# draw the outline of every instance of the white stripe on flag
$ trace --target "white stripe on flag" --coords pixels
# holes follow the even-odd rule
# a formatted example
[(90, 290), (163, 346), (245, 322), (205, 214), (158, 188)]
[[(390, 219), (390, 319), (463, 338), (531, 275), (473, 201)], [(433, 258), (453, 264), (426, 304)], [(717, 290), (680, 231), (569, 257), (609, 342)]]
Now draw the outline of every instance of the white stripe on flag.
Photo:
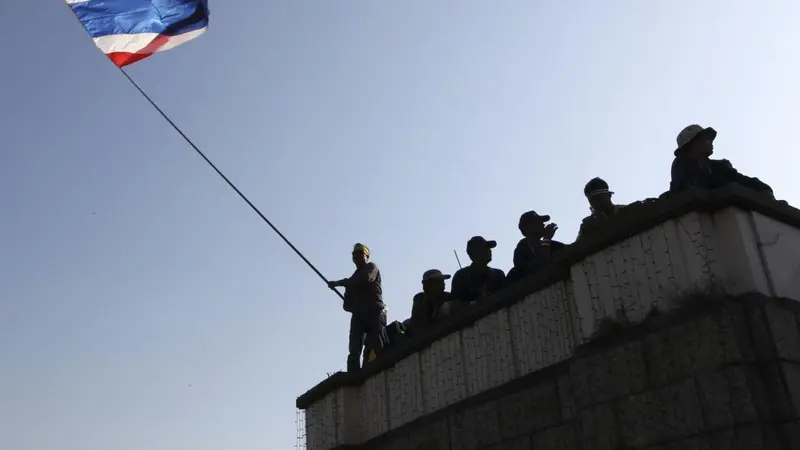
[[(137, 53), (142, 51), (156, 39), (160, 36), (156, 33), (143, 33), (139, 34), (123, 34), (111, 35), (94, 38), (95, 45), (105, 54), (116, 53)], [(167, 42), (156, 50), (157, 52), (169, 50), (197, 37), (204, 33), (207, 28), (203, 28), (175, 36), (169, 36)]]
[(66, 0), (66, 3), (69, 5), (81, 3), (86, 3), (90, 0)]

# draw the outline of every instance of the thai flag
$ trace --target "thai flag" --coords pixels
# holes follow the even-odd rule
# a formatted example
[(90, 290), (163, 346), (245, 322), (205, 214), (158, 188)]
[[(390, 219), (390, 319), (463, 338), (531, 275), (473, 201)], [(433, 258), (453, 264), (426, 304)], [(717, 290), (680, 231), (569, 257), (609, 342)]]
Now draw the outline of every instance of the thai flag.
[(154, 53), (171, 49), (199, 36), (207, 29), (209, 20), (208, 0), (65, 0), (93, 39), (98, 48), (102, 51), (120, 68), (150, 56)]

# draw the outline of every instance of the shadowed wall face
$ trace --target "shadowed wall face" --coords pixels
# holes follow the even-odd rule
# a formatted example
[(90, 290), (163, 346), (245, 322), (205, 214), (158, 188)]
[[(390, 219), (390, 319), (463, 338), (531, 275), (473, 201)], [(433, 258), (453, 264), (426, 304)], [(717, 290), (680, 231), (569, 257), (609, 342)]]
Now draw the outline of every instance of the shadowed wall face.
[(789, 450), (800, 432), (800, 308), (797, 304), (767, 299), (761, 296), (715, 303), (692, 313), (650, 319), (639, 329), (631, 329), (629, 333), (604, 339), (565, 362), (514, 383), (506, 389), (501, 388), (488, 392), (481, 399), (424, 419), (369, 443), (369, 449), (590, 449), (609, 450), (621, 448), (658, 450), (686, 448), (763, 449)]

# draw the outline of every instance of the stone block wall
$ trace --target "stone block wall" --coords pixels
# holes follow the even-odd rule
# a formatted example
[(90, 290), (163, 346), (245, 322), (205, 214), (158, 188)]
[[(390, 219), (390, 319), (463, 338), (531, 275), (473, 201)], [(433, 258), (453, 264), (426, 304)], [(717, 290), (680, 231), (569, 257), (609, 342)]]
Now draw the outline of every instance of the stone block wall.
[[(701, 380), (707, 364), (745, 364), (745, 360), (716, 361), (704, 342), (711, 328), (690, 321), (673, 323), (675, 331), (664, 336), (656, 334), (609, 348), (607, 352), (587, 352), (588, 348), (598, 349), (597, 340), (607, 326), (651, 324), (654, 314), (673, 317), (677, 300), (691, 294), (732, 298), (755, 294), (764, 299), (787, 299), (800, 306), (800, 211), (775, 205), (734, 188), (713, 193), (689, 192), (660, 200), (641, 210), (641, 217), (609, 227), (608, 236), (598, 235), (594, 241), (582, 241), (562, 252), (547, 271), (511, 286), (441, 326), (400, 345), (357, 374), (335, 374), (298, 398), (297, 406), (304, 410), (308, 450), (320, 450), (372, 442), (451, 410), (520, 385), (520, 380), (540, 379), (560, 367), (565, 381), (553, 379), (561, 402), (570, 385), (574, 390), (575, 417), (559, 421), (558, 431), (580, 423), (581, 436), (617, 429), (616, 441), (625, 448), (650, 448), (670, 440), (661, 435), (636, 441), (625, 430), (650, 426), (627, 423), (640, 418), (640, 404), (651, 402), (659, 404), (679, 398), (693, 399), (700, 394), (697, 387), (715, 383)], [(792, 320), (765, 307), (751, 312), (769, 324), (768, 333), (750, 320), (745, 328), (753, 335), (751, 346), (795, 340), (798, 331)], [(435, 436), (452, 435), (454, 425), (449, 420), (425, 425)], [(749, 353), (766, 359), (769, 348), (753, 348)], [(793, 366), (779, 366), (782, 379), (792, 376)], [(681, 384), (693, 376), (694, 397)], [(554, 425), (548, 425), (546, 436), (560, 436)], [(768, 361), (795, 361), (781, 353)], [(603, 413), (611, 408), (614, 423)], [(479, 428), (491, 430), (492, 419)], [(672, 419), (664, 417), (651, 420), (667, 423)], [(746, 364), (758, 365), (754, 355)]]
[(579, 347), (573, 358), (451, 405), (395, 429), (356, 448), (379, 450), (524, 450), (633, 449), (652, 450), (787, 450), (800, 448), (800, 308), (796, 303), (752, 296), (747, 298), (719, 301), (647, 320), (643, 324)]

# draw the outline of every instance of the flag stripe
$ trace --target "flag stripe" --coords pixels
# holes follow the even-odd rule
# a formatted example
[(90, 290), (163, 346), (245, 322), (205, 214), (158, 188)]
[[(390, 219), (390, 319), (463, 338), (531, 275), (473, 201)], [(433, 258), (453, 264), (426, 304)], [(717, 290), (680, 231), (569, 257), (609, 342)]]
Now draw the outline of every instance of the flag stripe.
[(151, 53), (169, 50), (197, 37), (206, 31), (206, 27), (176, 36), (165, 36), (155, 33), (148, 33), (129, 35), (113, 35), (103, 36), (94, 39), (96, 46), (102, 51), (107, 54), (114, 53), (139, 53), (146, 49), (151, 43), (155, 42), (162, 36), (166, 39), (158, 47), (145, 53)]
[(88, 32), (93, 38), (114, 35), (154, 33), (169, 36), (175, 36), (207, 27), (208, 23), (208, 14), (204, 3), (193, 0), (94, 0), (79, 2), (72, 0), (67, 0), (73, 10)]

